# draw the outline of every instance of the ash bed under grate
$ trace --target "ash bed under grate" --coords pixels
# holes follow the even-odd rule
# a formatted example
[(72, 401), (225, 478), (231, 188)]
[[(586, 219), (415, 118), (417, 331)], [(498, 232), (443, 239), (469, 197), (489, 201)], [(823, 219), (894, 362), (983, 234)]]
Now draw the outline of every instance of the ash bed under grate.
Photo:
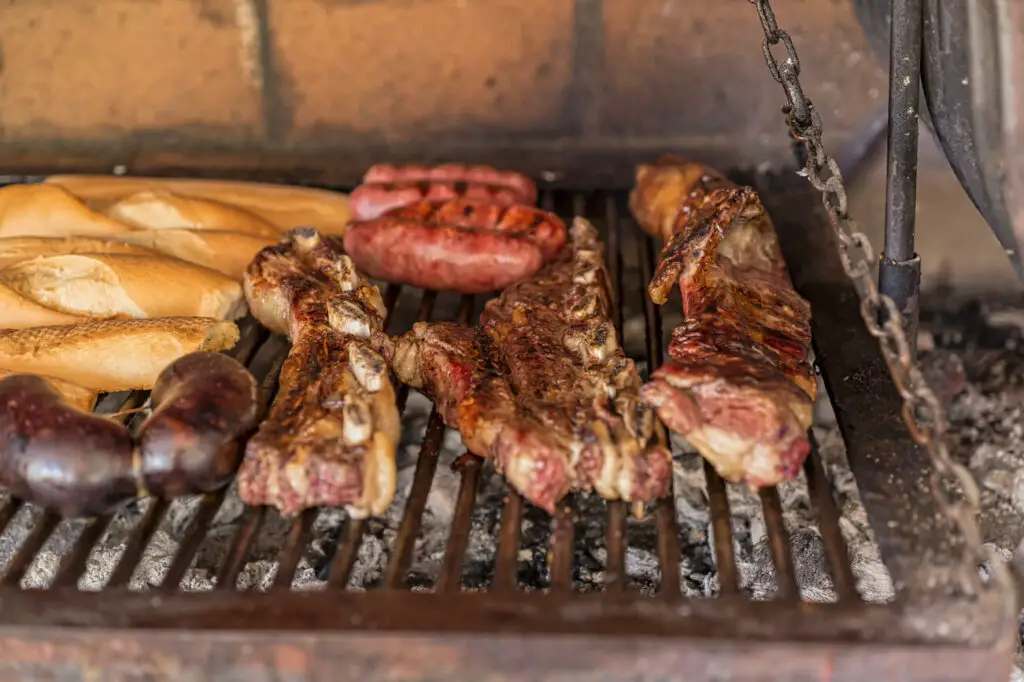
[[(281, 519), (275, 511), (242, 506), (233, 488), (193, 500), (140, 502), (112, 517), (71, 523), (9, 499), (0, 510), (0, 626), (22, 626), (0, 641), (0, 677), (45, 668), (55, 645), (78, 670), (105, 660), (103, 651), (136, 641), (129, 659), (153, 666), (159, 654), (209, 680), (270, 671), (279, 679), (336, 679), (332, 661), (370, 675), (403, 669), (409, 679), (479, 679), (473, 671), (501, 672), (507, 679), (535, 679), (603, 666), (608, 679), (639, 679), (650, 674), (687, 675), (694, 679), (771, 678), (782, 672), (765, 661), (789, 650), (784, 675), (861, 679), (913, 661), (930, 671), (924, 679), (954, 679), (968, 664), (973, 679), (1004, 679), (1010, 662), (999, 627), (948, 590), (955, 538), (937, 514), (922, 481), (928, 480), (925, 459), (899, 422), (899, 402), (875, 345), (860, 322), (855, 295), (843, 278), (832, 240), (812, 194), (775, 187), (764, 191), (798, 290), (812, 303), (816, 352), (852, 468), (892, 584), (867, 541), (852, 557), (842, 533), (870, 535), (862, 519), (843, 518), (840, 507), (861, 511), (850, 482), (833, 492), (831, 482), (848, 476), (840, 442), (826, 442), (828, 476), (817, 445), (798, 481), (754, 495), (734, 488), (676, 442), (675, 495), (648, 506), (644, 520), (629, 518), (625, 504), (586, 494), (569, 498), (551, 518), (509, 490), (486, 462), (460, 457), (461, 441), (416, 393), (402, 387), (397, 398), (405, 412), (398, 497), (384, 517), (353, 522), (338, 510), (310, 510), (294, 519)], [(658, 251), (628, 218), (622, 194), (545, 192), (542, 203), (565, 216), (586, 215), (603, 231), (617, 302), (617, 327), (627, 351), (645, 372), (660, 362), (674, 304), (660, 311), (644, 294)], [(389, 333), (401, 333), (416, 319), (472, 319), (484, 300), (388, 287)], [(234, 353), (271, 389), (288, 346), (248, 320)], [(96, 409), (111, 412), (142, 406), (145, 395), (108, 395)], [(433, 644), (449, 655), (409, 673), (410, 660)], [(708, 667), (699, 663), (728, 647), (754, 654)], [(309, 633), (300, 662), (282, 662)], [(636, 663), (645, 646), (661, 652), (643, 666)], [(227, 639), (249, 652), (224, 654)], [(104, 641), (96, 632), (113, 628), (116, 636)], [(365, 631), (377, 632), (376, 644), (366, 644)], [(160, 646), (146, 634), (161, 630)]]

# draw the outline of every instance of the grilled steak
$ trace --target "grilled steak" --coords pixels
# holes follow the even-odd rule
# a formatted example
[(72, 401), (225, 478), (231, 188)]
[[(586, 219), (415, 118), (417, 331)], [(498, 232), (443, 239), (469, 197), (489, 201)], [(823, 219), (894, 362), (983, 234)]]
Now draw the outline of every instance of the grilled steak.
[(640, 379), (634, 364), (619, 347), (611, 320), (611, 295), (600, 242), (592, 225), (579, 218), (574, 222), (572, 248), (563, 249), (557, 258), (532, 278), (506, 289), (500, 297), (489, 302), (481, 315), (480, 326), (472, 329), (449, 323), (420, 323), (397, 340), (393, 365), (397, 378), (426, 393), (435, 403), (446, 424), (460, 431), (470, 453), (491, 459), (497, 468), (527, 499), (550, 512), (569, 490), (595, 490), (607, 499), (648, 500), (664, 495), (669, 489), (671, 466), (670, 452), (654, 442), (655, 424), (653, 412), (639, 401)]
[(498, 290), (532, 275), (561, 249), (566, 239), (566, 229), (561, 220), (553, 214), (523, 205), (503, 207), (496, 204), (457, 199), (442, 203), (424, 201), (396, 209), (377, 219), (351, 222), (344, 238), (345, 248), (361, 272), (378, 279), (432, 289), (476, 293)]
[(383, 512), (393, 499), (395, 482), (394, 455), (400, 433), (399, 419), (386, 362), (391, 345), (381, 326), (386, 312), (378, 289), (361, 278), (337, 242), (305, 227), (291, 232), (282, 243), (259, 252), (245, 275), (244, 288), (251, 311), (266, 328), (287, 336), (293, 345), (279, 375), (279, 393), (266, 419), (249, 443), (239, 474), (239, 492), (245, 503), (275, 505), (283, 515), (292, 515), (307, 507), (343, 506), (356, 518)]
[(377, 218), (392, 210), (425, 200), (439, 202), (460, 198), (503, 206), (522, 204), (531, 205), (536, 202), (536, 187), (528, 178), (517, 173), (501, 171), (485, 166), (468, 166), (460, 164), (450, 164), (435, 166), (408, 165), (398, 166), (381, 164), (371, 167), (364, 176), (363, 183), (348, 196), (353, 220), (363, 221)]
[(769, 217), (754, 189), (736, 186), (705, 167), (668, 157), (637, 171), (638, 182), (630, 201), (635, 216), (647, 232), (667, 240), (648, 292), (654, 301), (662, 305), (677, 282), (681, 292), (685, 320), (673, 333), (666, 362), (642, 389), (643, 398), (670, 428), (684, 436), (728, 481), (745, 482), (752, 487), (769, 486), (794, 477), (809, 451), (808, 433), (817, 384), (808, 358), (810, 341), (810, 307), (792, 288)]

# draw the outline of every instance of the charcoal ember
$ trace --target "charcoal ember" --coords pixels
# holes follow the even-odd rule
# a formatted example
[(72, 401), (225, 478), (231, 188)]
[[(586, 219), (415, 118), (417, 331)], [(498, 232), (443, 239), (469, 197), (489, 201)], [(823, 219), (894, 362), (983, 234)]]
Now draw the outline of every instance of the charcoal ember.
[(963, 363), (959, 356), (949, 350), (937, 349), (920, 357), (920, 367), (926, 381), (943, 407), (948, 408), (954, 398), (966, 389), (966, 371)]

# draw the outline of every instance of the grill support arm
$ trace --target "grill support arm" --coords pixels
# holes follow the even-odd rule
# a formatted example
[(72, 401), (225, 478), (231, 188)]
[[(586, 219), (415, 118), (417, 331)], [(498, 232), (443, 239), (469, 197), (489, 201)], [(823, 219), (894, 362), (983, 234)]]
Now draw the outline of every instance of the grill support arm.
[(919, 318), (920, 258), (915, 252), (915, 216), (917, 187), (921, 68), (921, 47), (923, 16), (923, 0), (891, 0), (891, 21), (889, 101), (884, 249), (879, 268), (879, 288), (882, 293), (891, 297), (902, 314), (912, 353), (916, 356)]

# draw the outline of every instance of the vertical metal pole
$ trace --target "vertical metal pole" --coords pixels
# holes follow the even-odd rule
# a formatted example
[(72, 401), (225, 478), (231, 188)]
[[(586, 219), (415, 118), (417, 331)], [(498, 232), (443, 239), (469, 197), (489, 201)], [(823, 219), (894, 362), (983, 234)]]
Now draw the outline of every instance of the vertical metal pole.
[(886, 190), (886, 218), (883, 256), (880, 263), (879, 280), (880, 291), (891, 298), (903, 315), (903, 320), (912, 352), (916, 356), (919, 308), (920, 260), (914, 249), (918, 159), (918, 146), (923, 0), (891, 0), (890, 78)]

